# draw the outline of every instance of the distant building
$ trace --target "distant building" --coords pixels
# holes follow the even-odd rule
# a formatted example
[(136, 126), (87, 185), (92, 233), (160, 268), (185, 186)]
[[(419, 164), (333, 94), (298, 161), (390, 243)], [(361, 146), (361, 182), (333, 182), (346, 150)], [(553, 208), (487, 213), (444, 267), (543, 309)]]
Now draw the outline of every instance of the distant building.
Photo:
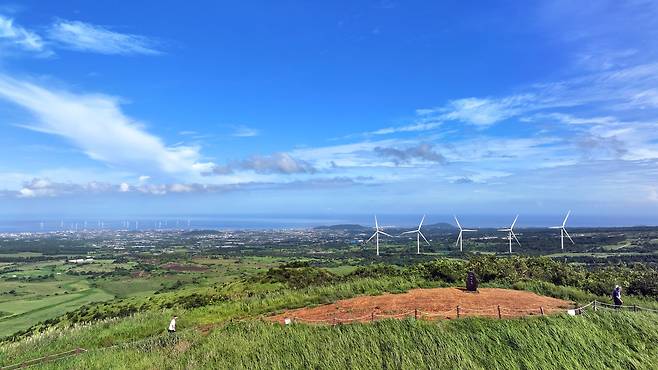
[(78, 259), (70, 259), (66, 261), (69, 263), (78, 264), (93, 263), (94, 261), (94, 259), (93, 258), (89, 258), (83, 259), (85, 258), (82, 258)]

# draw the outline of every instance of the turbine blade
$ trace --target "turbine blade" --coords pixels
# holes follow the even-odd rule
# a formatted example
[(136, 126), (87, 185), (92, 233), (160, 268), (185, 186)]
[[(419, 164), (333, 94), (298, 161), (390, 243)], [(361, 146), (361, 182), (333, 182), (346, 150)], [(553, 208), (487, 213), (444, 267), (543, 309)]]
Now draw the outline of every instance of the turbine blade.
[(569, 239), (572, 243), (572, 244), (576, 244), (575, 243), (565, 228), (564, 230), (563, 228), (564, 232)]
[(513, 228), (515, 225), (517, 221), (519, 216), (517, 215), (514, 220), (510, 228), (510, 229), (514, 229)]
[(562, 227), (565, 227), (568, 219), (570, 215), (571, 211), (572, 210), (569, 210), (563, 222)]
[(420, 236), (424, 239), (428, 246), (431, 246), (430, 242), (429, 242), (423, 234), (422, 232), (419, 232)]
[(420, 230), (424, 221), (424, 220), (426, 216), (424, 214), (419, 225), (418, 230)]
[(377, 232), (376, 232), (365, 242), (367, 243), (371, 241), (377, 234)]
[(375, 226), (377, 230), (379, 229), (377, 217), (375, 214)]
[(409, 231), (403, 232), (399, 235), (402, 235), (414, 233), (419, 232), (416, 230), (411, 230)]
[(464, 229), (461, 231), (468, 232), (475, 232), (479, 230), (475, 229)]
[(512, 230), (511, 234), (519, 246), (521, 246), (521, 244), (516, 236), (513, 232)]
[(455, 246), (458, 246), (460, 241), (462, 237), (462, 235), (461, 230), (456, 241)]
[(392, 237), (393, 237), (393, 236), (382, 231), (379, 231), (379, 233), (380, 233), (387, 236)]
[(459, 222), (455, 214), (454, 218), (457, 224), (459, 229), (460, 229), (461, 231), (462, 227)]

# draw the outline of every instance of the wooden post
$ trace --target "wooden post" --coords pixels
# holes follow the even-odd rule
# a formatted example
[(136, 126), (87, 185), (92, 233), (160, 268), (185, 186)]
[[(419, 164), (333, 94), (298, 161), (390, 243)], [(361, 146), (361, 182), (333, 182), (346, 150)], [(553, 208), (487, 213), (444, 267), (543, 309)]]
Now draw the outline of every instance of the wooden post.
[(497, 308), (498, 314), (498, 318), (500, 319), (502, 318), (501, 313), (500, 305), (498, 305)]
[(416, 307), (414, 314), (414, 317), (416, 321), (418, 318), (418, 310)]
[(637, 312), (637, 305), (634, 305), (633, 307), (633, 311), (636, 312)]
[(597, 302), (595, 299), (593, 302), (593, 310), (596, 311), (597, 311)]
[(542, 316), (544, 316), (544, 310), (542, 306), (540, 306), (540, 311)]
[(460, 318), (460, 306), (458, 305), (456, 309), (457, 313), (457, 318)]
[(375, 312), (373, 311), (371, 315), (371, 321), (374, 322), (375, 316)]

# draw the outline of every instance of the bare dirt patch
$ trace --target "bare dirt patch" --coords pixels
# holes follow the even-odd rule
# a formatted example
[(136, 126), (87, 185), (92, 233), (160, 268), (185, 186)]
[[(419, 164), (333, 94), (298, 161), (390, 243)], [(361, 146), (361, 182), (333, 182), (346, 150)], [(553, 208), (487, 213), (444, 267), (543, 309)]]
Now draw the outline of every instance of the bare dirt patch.
[(415, 289), (403, 294), (385, 294), (377, 296), (364, 296), (338, 301), (332, 304), (287, 311), (267, 318), (268, 320), (283, 323), (285, 318), (289, 318), (296, 322), (318, 323), (322, 324), (364, 322), (387, 318), (395, 318), (416, 317), (420, 319), (452, 319), (458, 317), (457, 307), (459, 306), (459, 317), (480, 316), (480, 317), (507, 318), (535, 315), (548, 314), (566, 310), (573, 307), (573, 302), (538, 295), (532, 292), (492, 288), (484, 288), (473, 294), (457, 288), (437, 288), (435, 289)]

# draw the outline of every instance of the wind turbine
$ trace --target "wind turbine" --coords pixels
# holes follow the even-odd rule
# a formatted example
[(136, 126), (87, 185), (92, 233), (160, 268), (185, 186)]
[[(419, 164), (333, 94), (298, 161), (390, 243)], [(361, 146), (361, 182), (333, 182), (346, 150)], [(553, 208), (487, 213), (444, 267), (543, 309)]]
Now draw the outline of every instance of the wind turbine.
[(576, 244), (575, 243), (568, 233), (566, 229), (566, 223), (570, 215), (571, 210), (569, 210), (565, 217), (562, 225), (558, 226), (550, 227), (552, 229), (560, 229), (561, 243), (561, 248), (563, 251), (564, 247), (564, 236), (566, 235), (572, 243), (572, 244)]
[(510, 227), (511, 228), (501, 229), (497, 230), (499, 231), (508, 232), (509, 248), (509, 252), (511, 255), (512, 251), (512, 238), (514, 238), (519, 246), (521, 246), (521, 245), (513, 230), (513, 229), (518, 218), (518, 214), (514, 220)]
[(458, 243), (460, 247), (460, 252), (464, 251), (463, 250), (463, 232), (475, 232), (479, 230), (471, 229), (463, 229), (456, 216), (454, 216), (454, 218), (460, 231), (456, 242), (456, 246)]
[(379, 234), (385, 235), (390, 237), (394, 237), (393, 236), (388, 234), (383, 231), (381, 227), (379, 227), (378, 222), (376, 215), (375, 216), (375, 230), (374, 234), (365, 242), (367, 243), (374, 238), (375, 238), (376, 242), (376, 253), (378, 257), (379, 255)]
[(401, 233), (400, 235), (411, 234), (416, 233), (417, 235), (417, 254), (420, 254), (420, 238), (422, 235), (422, 237), (429, 247), (431, 245), (424, 235), (422, 234), (421, 229), (423, 223), (425, 218), (425, 214), (421, 220), (419, 225), (417, 229), (412, 230)]

